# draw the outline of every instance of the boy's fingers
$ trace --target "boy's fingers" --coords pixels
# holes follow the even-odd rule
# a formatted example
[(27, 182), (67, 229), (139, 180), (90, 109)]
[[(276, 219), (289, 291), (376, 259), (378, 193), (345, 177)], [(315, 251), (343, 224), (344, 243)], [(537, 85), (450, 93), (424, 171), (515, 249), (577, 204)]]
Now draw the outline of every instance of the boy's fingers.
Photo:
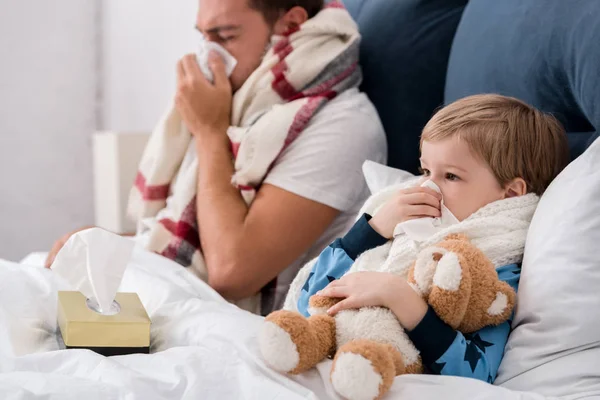
[(439, 209), (441, 205), (441, 201), (439, 198), (435, 197), (428, 193), (413, 193), (413, 194), (406, 195), (406, 197), (401, 201), (405, 204), (414, 205), (428, 205)]
[(430, 194), (432, 196), (441, 200), (442, 198), (442, 194), (437, 192), (434, 190), (428, 187), (418, 187), (418, 192)]
[(432, 196), (441, 200), (442, 199), (442, 195), (431, 188), (418, 186), (416, 187), (405, 189), (400, 191), (400, 193), (408, 195), (410, 194), (421, 193), (426, 193), (432, 195)]
[(330, 308), (327, 312), (329, 315), (333, 316), (341, 311), (349, 309), (353, 309), (357, 308), (352, 299), (345, 299), (336, 304)]
[(325, 287), (328, 288), (340, 286), (341, 281), (339, 280), (335, 280), (331, 282)]
[(436, 218), (441, 216), (441, 212), (438, 208), (427, 205), (411, 205), (408, 209), (408, 213), (409, 217), (414, 217), (418, 216), (423, 217), (423, 216)]
[(347, 292), (346, 287), (342, 286), (329, 286), (319, 292), (317, 292), (318, 295), (323, 296), (335, 298), (343, 298), (348, 296)]

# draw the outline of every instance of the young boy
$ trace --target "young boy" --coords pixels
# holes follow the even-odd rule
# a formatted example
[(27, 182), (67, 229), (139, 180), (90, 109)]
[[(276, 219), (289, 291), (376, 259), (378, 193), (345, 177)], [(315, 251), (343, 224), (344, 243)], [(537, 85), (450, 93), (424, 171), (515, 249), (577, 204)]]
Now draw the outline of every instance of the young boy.
[[(533, 193), (541, 195), (553, 179), (568, 163), (568, 147), (564, 130), (557, 120), (516, 99), (497, 95), (477, 95), (460, 100), (440, 110), (424, 128), (421, 141), (421, 166), (423, 175), (438, 185), (442, 195), (426, 187), (413, 187), (399, 192), (373, 216), (363, 215), (346, 236), (337, 240), (322, 252), (308, 280), (299, 284), (304, 285), (297, 302), (298, 310), (307, 317), (308, 299), (315, 294), (344, 299), (328, 310), (331, 316), (343, 310), (372, 306), (387, 307), (393, 312), (420, 353), (423, 364), (431, 373), (468, 377), (494, 382), (510, 331), (510, 321), (495, 327), (488, 327), (471, 335), (464, 335), (445, 324), (415, 291), (409, 286), (403, 277), (383, 272), (358, 272), (345, 275), (361, 253), (384, 244), (393, 237), (395, 227), (402, 222), (413, 219), (440, 216), (440, 205), (442, 197), (445, 205), (460, 222), (487, 205), (501, 200)], [(520, 273), (520, 265), (497, 265), (498, 277), (517, 290)]]

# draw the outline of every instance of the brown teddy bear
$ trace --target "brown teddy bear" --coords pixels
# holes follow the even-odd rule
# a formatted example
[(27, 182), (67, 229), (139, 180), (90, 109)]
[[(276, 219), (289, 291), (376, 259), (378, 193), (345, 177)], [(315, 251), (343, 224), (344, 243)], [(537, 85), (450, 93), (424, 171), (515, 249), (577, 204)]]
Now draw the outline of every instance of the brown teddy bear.
[[(273, 368), (282, 372), (297, 374), (309, 370), (328, 357), (334, 357), (331, 378), (334, 389), (343, 396), (350, 399), (379, 399), (387, 393), (397, 375), (424, 372), (418, 352), (390, 310), (380, 307), (367, 307), (356, 310), (343, 311), (333, 317), (324, 313), (313, 315), (317, 312), (327, 310), (339, 300), (316, 295), (310, 298), (311, 317), (306, 318), (298, 313), (283, 310), (272, 313), (267, 318), (259, 339), (261, 351), (267, 363)], [(516, 294), (507, 283), (500, 281), (492, 262), (462, 234), (453, 234), (446, 237), (444, 241), (421, 251), (408, 273), (407, 280), (435, 311), (440, 318), (453, 328), (464, 333), (472, 333), (487, 326), (501, 324), (509, 318), (514, 308)], [(359, 394), (354, 378), (358, 373), (363, 378)], [(372, 374), (371, 378), (364, 378), (365, 374)]]

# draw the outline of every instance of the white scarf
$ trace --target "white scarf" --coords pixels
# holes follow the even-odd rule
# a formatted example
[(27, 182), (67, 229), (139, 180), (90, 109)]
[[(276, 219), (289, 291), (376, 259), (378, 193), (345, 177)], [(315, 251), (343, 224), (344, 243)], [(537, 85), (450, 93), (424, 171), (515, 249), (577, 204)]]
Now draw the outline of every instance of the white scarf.
[[(509, 198), (488, 204), (458, 224), (452, 225), (442, 230), (423, 242), (419, 243), (413, 241), (403, 234), (398, 236), (384, 245), (366, 252), (358, 258), (348, 272), (371, 271), (389, 272), (405, 276), (420, 251), (428, 247), (443, 241), (446, 236), (453, 233), (463, 233), (467, 235), (474, 245), (480, 249), (492, 262), (497, 268), (506, 265), (521, 262), (523, 254), (527, 232), (532, 218), (540, 198), (534, 194), (527, 195)], [(413, 179), (410, 183), (387, 188), (370, 198), (363, 207), (360, 213), (374, 214), (402, 188), (413, 186), (417, 183)], [(379, 262), (373, 263), (375, 257)]]

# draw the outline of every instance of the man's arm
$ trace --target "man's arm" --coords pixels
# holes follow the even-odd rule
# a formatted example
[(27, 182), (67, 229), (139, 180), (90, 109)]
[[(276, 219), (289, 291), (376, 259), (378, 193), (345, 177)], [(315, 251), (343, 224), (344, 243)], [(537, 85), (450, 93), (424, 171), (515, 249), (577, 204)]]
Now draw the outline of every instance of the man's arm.
[[(350, 210), (357, 202), (365, 189), (361, 166), (365, 159), (385, 162), (385, 138), (374, 108), (362, 106), (353, 111), (354, 118), (350, 124), (343, 109), (318, 124), (318, 114), (311, 123), (320, 134), (302, 147), (296, 147), (294, 157), (290, 156), (294, 144), (288, 148), (289, 161), (284, 153), (267, 178), (249, 209), (238, 191), (230, 183), (234, 170), (227, 132), (229, 126), (232, 100), (232, 90), (220, 57), (212, 53), (209, 60), (215, 78), (213, 86), (207, 82), (197, 64), (195, 55), (191, 54), (184, 57), (178, 64), (178, 88), (175, 103), (186, 125), (195, 138), (199, 163), (197, 209), (200, 239), (208, 269), (209, 283), (225, 297), (234, 300), (253, 295), (308, 249), (322, 234), (340, 212)], [(340, 133), (348, 134), (348, 139), (340, 140)], [(303, 132), (303, 138), (309, 134), (308, 129)]]
[(232, 300), (242, 299), (256, 293), (310, 247), (323, 233), (339, 213), (336, 209), (302, 197), (268, 184), (262, 186), (249, 209), (239, 192), (230, 182), (234, 169), (226, 132), (216, 132), (214, 134), (197, 137), (196, 147), (199, 163), (197, 207), (198, 224), (202, 248), (208, 270), (209, 284), (225, 297)]

